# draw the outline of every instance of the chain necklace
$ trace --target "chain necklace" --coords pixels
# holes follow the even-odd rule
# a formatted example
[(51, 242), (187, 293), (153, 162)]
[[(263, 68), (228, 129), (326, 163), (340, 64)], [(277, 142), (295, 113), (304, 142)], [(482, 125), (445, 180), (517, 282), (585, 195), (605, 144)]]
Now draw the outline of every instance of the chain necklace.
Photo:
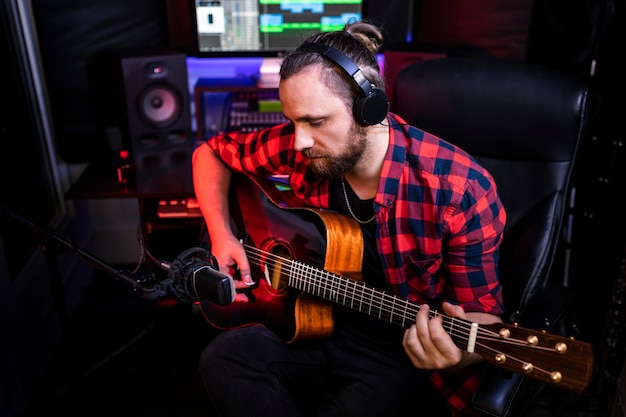
[(341, 178), (342, 187), (345, 200), (348, 210), (354, 220), (358, 222), (360, 224), (365, 224), (369, 223), (375, 219), (375, 212), (372, 217), (365, 221), (361, 220), (357, 217), (353, 211), (348, 198), (345, 183), (343, 175)]

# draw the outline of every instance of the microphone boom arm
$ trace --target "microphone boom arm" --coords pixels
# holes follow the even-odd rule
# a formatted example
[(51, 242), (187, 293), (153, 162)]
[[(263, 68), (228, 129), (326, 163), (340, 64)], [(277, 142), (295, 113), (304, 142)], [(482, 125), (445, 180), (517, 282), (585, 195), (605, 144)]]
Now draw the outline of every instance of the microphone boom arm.
[(28, 227), (40, 238), (44, 249), (48, 246), (48, 242), (59, 243), (68, 248), (78, 255), (80, 259), (97, 269), (107, 272), (126, 284), (132, 286), (135, 294), (145, 299), (152, 300), (171, 294), (185, 302), (194, 302), (200, 300), (208, 300), (223, 305), (231, 304), (235, 297), (235, 290), (234, 283), (232, 278), (220, 272), (215, 260), (208, 251), (202, 248), (192, 248), (184, 251), (171, 263), (160, 261), (158, 266), (168, 271), (168, 278), (158, 281), (153, 274), (136, 279), (126, 272), (115, 268), (110, 264), (95, 256), (73, 245), (69, 240), (62, 237), (52, 229), (41, 227), (8, 209), (0, 205), (0, 215), (6, 215)]

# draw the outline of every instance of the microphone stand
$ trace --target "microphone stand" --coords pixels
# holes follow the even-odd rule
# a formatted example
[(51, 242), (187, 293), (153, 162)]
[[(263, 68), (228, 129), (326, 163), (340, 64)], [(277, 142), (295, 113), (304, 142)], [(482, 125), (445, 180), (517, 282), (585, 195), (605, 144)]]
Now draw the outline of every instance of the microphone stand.
[[(164, 269), (168, 271), (167, 278), (157, 277), (154, 273), (137, 278), (132, 276), (136, 271), (122, 271), (96, 256), (76, 247), (68, 240), (49, 227), (42, 227), (12, 211), (0, 203), (0, 227), (5, 221), (13, 220), (29, 228), (39, 241), (50, 273), (49, 285), (51, 292), (53, 307), (58, 315), (62, 342), (68, 341), (67, 349), (71, 353), (75, 351), (77, 344), (72, 342), (69, 314), (63, 282), (60, 270), (59, 254), (61, 248), (68, 248), (90, 265), (115, 277), (120, 281), (132, 287), (135, 294), (145, 299), (152, 300), (170, 294), (184, 302), (193, 303), (199, 299), (218, 302), (223, 305), (234, 301), (234, 288), (231, 278), (220, 273), (215, 258), (204, 248), (191, 248), (183, 252), (172, 262), (161, 261), (153, 257), (141, 241), (140, 264), (144, 259), (144, 255)], [(82, 373), (81, 368), (74, 368), (74, 361), (63, 368), (68, 373), (79, 378), (78, 383), (147, 334), (153, 326), (151, 323), (148, 327)], [(66, 385), (62, 386), (51, 396), (46, 399), (49, 403), (72, 387), (76, 382), (69, 381)], [(34, 404), (45, 410), (48, 404)]]
[(167, 279), (160, 282), (156, 281), (154, 274), (137, 279), (131, 276), (126, 272), (115, 268), (110, 264), (95, 256), (75, 246), (67, 239), (61, 236), (49, 227), (42, 227), (8, 209), (1, 207), (0, 212), (28, 227), (39, 239), (41, 248), (45, 257), (50, 276), (49, 281), (53, 305), (59, 316), (62, 332), (66, 332), (69, 320), (66, 299), (61, 275), (59, 269), (58, 251), (59, 245), (70, 249), (78, 255), (80, 259), (100, 270), (107, 272), (123, 282), (133, 287), (135, 294), (149, 300), (154, 300), (167, 294), (171, 290), (172, 284), (171, 280)]

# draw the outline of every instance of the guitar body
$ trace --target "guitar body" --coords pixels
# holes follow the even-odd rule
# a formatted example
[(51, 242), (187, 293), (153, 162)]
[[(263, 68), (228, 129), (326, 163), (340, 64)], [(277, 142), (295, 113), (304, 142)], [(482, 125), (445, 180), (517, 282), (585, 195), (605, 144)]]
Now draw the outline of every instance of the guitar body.
[[(333, 212), (304, 208), (292, 208), (299, 204), (293, 193), (280, 181), (255, 182), (243, 175), (233, 175), (233, 192), (230, 204), (234, 225), (244, 242), (270, 254), (289, 259), (297, 259), (331, 272), (359, 280), (363, 253), (363, 242), (360, 228), (357, 223), (342, 215)], [(247, 293), (252, 302), (234, 303), (223, 307), (207, 301), (200, 302), (203, 315), (212, 326), (221, 330), (260, 324), (267, 326), (288, 343), (305, 340), (327, 338), (333, 331), (333, 303), (289, 287), (276, 262), (265, 263), (261, 260), (251, 264), (255, 285)]]
[[(216, 328), (225, 330), (238, 327), (262, 324), (271, 329), (287, 343), (328, 337), (333, 331), (332, 305), (338, 304), (404, 328), (414, 324), (420, 305), (369, 285), (361, 280), (361, 271), (363, 252), (363, 240), (360, 227), (353, 219), (334, 212), (290, 207), (298, 207), (298, 202), (287, 186), (279, 180), (274, 181), (254, 182), (247, 177), (238, 176), (230, 205), (234, 229), (240, 232), (256, 285), (248, 290), (251, 302), (222, 306), (206, 301), (201, 302), (204, 317)], [(594, 363), (592, 346), (588, 343), (561, 336), (504, 323), (482, 325), (456, 317), (449, 317), (431, 310), (428, 317), (442, 316), (443, 326), (459, 348), (479, 354), (487, 363), (568, 390), (579, 393), (585, 389), (593, 375)]]

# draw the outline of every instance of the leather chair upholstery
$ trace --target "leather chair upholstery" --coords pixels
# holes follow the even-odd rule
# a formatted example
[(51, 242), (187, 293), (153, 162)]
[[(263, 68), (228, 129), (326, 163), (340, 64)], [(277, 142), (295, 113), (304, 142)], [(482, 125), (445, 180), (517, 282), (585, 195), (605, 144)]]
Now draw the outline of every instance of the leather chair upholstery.
[[(516, 321), (527, 327), (543, 326), (542, 322), (558, 319), (568, 302), (566, 292), (550, 290), (547, 297), (545, 290), (555, 282), (559, 288), (566, 288), (561, 259), (568, 243), (564, 234), (572, 190), (572, 179), (577, 153), (587, 130), (589, 117), (588, 90), (585, 82), (571, 75), (547, 68), (494, 58), (454, 57), (417, 62), (400, 70), (393, 87), (391, 109), (409, 123), (460, 146), (474, 156), (494, 177), (508, 215), (499, 264), (506, 310), (503, 320), (511, 322)], [(513, 404), (519, 405), (521, 392), (538, 391), (537, 386), (522, 388), (522, 376), (506, 377), (491, 369), (497, 376), (490, 378), (486, 375), (477, 395), (481, 396), (480, 410), (489, 415), (511, 415)], [(549, 309), (543, 312), (542, 305), (548, 305)], [(524, 398), (524, 407), (528, 406), (528, 398)]]

